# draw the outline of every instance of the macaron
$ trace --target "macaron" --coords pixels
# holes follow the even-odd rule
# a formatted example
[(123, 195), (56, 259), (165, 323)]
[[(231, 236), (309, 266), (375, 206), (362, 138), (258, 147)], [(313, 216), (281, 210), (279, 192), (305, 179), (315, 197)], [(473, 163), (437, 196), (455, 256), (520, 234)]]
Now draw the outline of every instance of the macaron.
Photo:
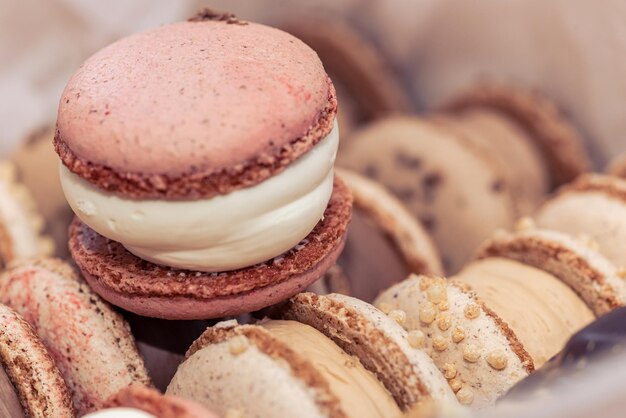
[(348, 187), (353, 195), (353, 213), (344, 250), (338, 260), (338, 264), (348, 279), (351, 291), (350, 295), (370, 302), (384, 289), (404, 279), (411, 273), (418, 273), (430, 275), (441, 275), (443, 271), (439, 253), (427, 231), (396, 197), (379, 184), (355, 172), (337, 168), (336, 173)]
[(595, 242), (584, 236), (575, 237), (556, 231), (534, 228), (531, 219), (524, 219), (525, 227), (513, 233), (501, 232), (485, 243), (478, 251), (477, 258), (502, 257), (542, 269), (559, 279), (573, 290), (597, 316), (601, 316), (618, 308), (626, 305), (626, 285), (619, 270), (599, 250)]
[(54, 147), (62, 160), (61, 181), (66, 197), (78, 218), (70, 228), (70, 253), (94, 290), (113, 304), (142, 315), (172, 319), (202, 319), (246, 313), (286, 299), (320, 278), (341, 253), (351, 209), (350, 191), (333, 177), (333, 165), (338, 146), (337, 105), (334, 87), (315, 52), (297, 38), (279, 30), (205, 10), (188, 21), (167, 25), (119, 40), (88, 59), (70, 79), (60, 101)]
[(27, 188), (38, 212), (44, 220), (44, 233), (54, 241), (54, 250), (53, 255), (64, 258), (69, 258), (68, 243), (68, 229), (74, 215), (66, 200), (62, 190), (58, 174), (59, 166), (59, 161), (53, 145), (54, 126), (47, 126), (32, 135), (10, 155), (9, 159), (15, 168), (16, 176), (20, 184)]
[(517, 216), (514, 199), (503, 185), (503, 179), (497, 169), (490, 164), (488, 157), (466, 141), (462, 141), (451, 132), (441, 128), (425, 119), (411, 116), (396, 116), (379, 120), (356, 132), (346, 147), (339, 156), (339, 165), (356, 171), (383, 185), (404, 204), (413, 216), (417, 218), (430, 234), (441, 253), (443, 266), (446, 271), (457, 271), (470, 257), (475, 248), (497, 228), (512, 225)]
[(27, 188), (17, 180), (15, 165), (8, 161), (0, 161), (0, 270), (10, 263), (18, 260), (47, 255), (53, 251), (54, 246), (52, 242), (43, 232), (44, 222), (36, 207), (33, 199)]
[(107, 402), (109, 408), (87, 415), (86, 418), (217, 418), (217, 416), (200, 405), (193, 402), (184, 400), (173, 396), (164, 396), (157, 391), (140, 385), (135, 385), (127, 388), (112, 396)]
[(377, 306), (404, 311), (406, 316), (405, 329), (418, 330), (424, 334), (433, 359), (438, 366), (449, 370), (450, 385), (456, 390), (466, 389), (473, 407), (482, 408), (490, 405), (515, 384), (543, 365), (563, 348), (570, 337), (598, 317), (623, 304), (623, 285), (616, 280), (615, 271), (610, 262), (594, 249), (564, 234), (527, 228), (512, 233), (500, 232), (482, 246), (476, 259), (449, 280), (414, 276), (382, 293), (376, 302)]
[(447, 112), (462, 113), (476, 109), (492, 110), (504, 114), (528, 132), (528, 137), (540, 152), (549, 172), (552, 188), (573, 180), (579, 175), (591, 169), (591, 161), (585, 148), (583, 139), (575, 127), (556, 104), (538, 91), (517, 85), (507, 85), (494, 82), (482, 82), (457, 94), (442, 106), (442, 110)]
[(76, 417), (69, 389), (50, 354), (33, 329), (20, 315), (8, 307), (0, 304), (0, 416), (15, 418), (47, 418), (51, 417), (66, 418)]
[(380, 181), (405, 203), (411, 212), (429, 227), (442, 256), (448, 272), (457, 272), (471, 257), (476, 247), (497, 228), (510, 228), (516, 219), (533, 212), (551, 188), (588, 169), (589, 161), (577, 133), (550, 102), (535, 93), (514, 87), (487, 84), (479, 86), (454, 98), (440, 110), (425, 117), (397, 117), (374, 123), (354, 134), (340, 155), (339, 163)]
[[(317, 295), (301, 292), (272, 313), (273, 320), (267, 319), (253, 325), (240, 325), (235, 322), (225, 322), (210, 328), (193, 344), (166, 392), (199, 402), (222, 414), (234, 409), (248, 416), (271, 417), (288, 416), (297, 410), (299, 416), (332, 417), (394, 417), (423, 401), (432, 399), (444, 403), (456, 403), (453, 393), (447, 386), (445, 380), (430, 358), (419, 347), (420, 336), (409, 336), (396, 321), (401, 320), (392, 314), (387, 315), (366, 303), (344, 295)], [(242, 396), (241, 387), (247, 387), (246, 395)]]
[(534, 370), (533, 360), (513, 331), (498, 315), (482, 302), (476, 294), (460, 283), (440, 278), (413, 275), (404, 281), (389, 288), (378, 297), (374, 305), (387, 309), (403, 312), (406, 317), (403, 327), (409, 332), (422, 336), (423, 345), (435, 363), (443, 372), (451, 388), (457, 395), (461, 403), (476, 408), (483, 408), (490, 405), (518, 381), (527, 376)]
[(339, 116), (342, 131), (344, 135), (360, 125), (391, 113), (409, 113), (413, 107), (409, 96), (405, 87), (385, 55), (370, 38), (353, 23), (341, 16), (335, 16), (308, 14), (305, 19), (297, 14), (292, 17), (284, 18), (281, 27), (305, 42), (316, 51), (332, 79), (337, 90), (341, 109)]
[(544, 203), (535, 215), (535, 221), (539, 227), (563, 232), (576, 236), (583, 234), (589, 237), (597, 243), (600, 251), (621, 271), (626, 265), (626, 252), (623, 247), (626, 243), (626, 180), (611, 176), (599, 174), (587, 174), (564, 186), (551, 198)]
[(76, 411), (81, 415), (101, 408), (108, 398), (123, 388), (136, 383), (146, 385), (151, 384), (142, 359), (139, 355), (127, 323), (82, 280), (74, 268), (61, 260), (53, 259), (39, 259), (11, 267), (0, 276), (0, 301), (15, 310), (31, 325), (50, 353), (70, 389)]

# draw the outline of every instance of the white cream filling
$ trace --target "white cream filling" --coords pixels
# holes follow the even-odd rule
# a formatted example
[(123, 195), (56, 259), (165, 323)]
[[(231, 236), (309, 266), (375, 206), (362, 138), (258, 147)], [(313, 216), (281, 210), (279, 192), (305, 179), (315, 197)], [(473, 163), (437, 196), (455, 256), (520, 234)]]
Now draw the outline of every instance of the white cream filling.
[(137, 409), (131, 408), (114, 408), (110, 409), (103, 410), (86, 415), (84, 418), (158, 418), (153, 415)]
[(152, 262), (177, 268), (210, 272), (228, 271), (249, 266), (272, 259), (295, 246), (309, 234), (322, 217), (327, 206), (333, 189), (333, 167), (339, 143), (338, 127), (336, 121), (329, 135), (281, 173), (254, 186), (211, 198), (193, 201), (133, 200), (105, 192), (61, 166), (60, 175), (64, 193), (72, 209), (83, 222), (100, 234), (121, 244), (138, 257)]

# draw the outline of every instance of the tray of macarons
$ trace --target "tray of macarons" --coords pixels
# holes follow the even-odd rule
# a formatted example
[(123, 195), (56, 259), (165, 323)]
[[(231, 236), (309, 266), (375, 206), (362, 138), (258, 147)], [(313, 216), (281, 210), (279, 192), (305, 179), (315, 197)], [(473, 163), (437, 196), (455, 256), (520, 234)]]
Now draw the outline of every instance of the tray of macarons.
[(420, 114), (412, 113), (410, 100), (375, 46), (351, 27), (335, 24), (327, 34), (316, 31), (316, 20), (279, 29), (206, 9), (185, 21), (168, 24), (120, 39), (92, 55), (73, 73), (60, 97), (55, 127), (36, 134), (0, 166), (0, 417), (37, 418), (277, 418), (282, 417), (367, 418), (506, 416), (519, 412), (567, 379), (584, 379), (584, 371), (608, 353), (619, 355), (626, 333), (626, 179), (626, 158), (616, 159), (604, 173), (594, 173), (580, 132), (552, 100), (524, 86), (484, 81), (460, 91), (436, 109)]

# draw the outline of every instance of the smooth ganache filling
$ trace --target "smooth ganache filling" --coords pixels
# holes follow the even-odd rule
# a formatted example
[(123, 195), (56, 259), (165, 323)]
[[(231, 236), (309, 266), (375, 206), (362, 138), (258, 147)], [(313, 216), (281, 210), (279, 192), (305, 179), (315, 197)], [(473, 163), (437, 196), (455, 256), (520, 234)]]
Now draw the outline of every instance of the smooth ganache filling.
[(274, 258), (294, 247), (308, 235), (322, 218), (333, 190), (333, 167), (339, 143), (338, 127), (335, 120), (332, 131), (314, 147), (282, 172), (254, 186), (211, 198), (191, 201), (139, 200), (125, 198), (102, 190), (69, 171), (65, 166), (61, 165), (60, 174), (63, 190), (70, 205), (81, 221), (100, 234), (123, 245), (130, 252), (147, 261), (176, 268), (208, 272), (222, 272), (251, 266)]

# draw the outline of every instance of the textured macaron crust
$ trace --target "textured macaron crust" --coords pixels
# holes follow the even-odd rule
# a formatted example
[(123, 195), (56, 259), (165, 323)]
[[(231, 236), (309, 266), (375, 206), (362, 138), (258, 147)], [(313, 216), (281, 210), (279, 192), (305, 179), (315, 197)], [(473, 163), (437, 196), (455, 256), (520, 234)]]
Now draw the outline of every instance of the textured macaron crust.
[[(30, 325), (17, 313), (5, 305), (0, 305), (0, 365), (6, 373), (19, 399), (25, 418), (47, 418), (51, 417), (66, 418), (75, 418), (74, 408), (69, 390), (62, 376), (46, 348)], [(4, 406), (0, 405), (0, 413)], [(13, 415), (2, 415), (8, 417)]]
[(32, 197), (27, 188), (17, 181), (15, 166), (9, 162), (0, 162), (0, 268), (16, 260), (48, 255), (52, 252), (54, 246), (51, 240), (43, 235), (44, 221), (38, 212)]
[(380, 120), (356, 132), (351, 140), (338, 156), (339, 165), (354, 170), (382, 184), (400, 200), (413, 215), (418, 218), (430, 234), (441, 252), (444, 266), (447, 271), (458, 271), (471, 256), (473, 252), (495, 229), (511, 226), (517, 218), (514, 197), (503, 185), (501, 174), (482, 150), (430, 122), (416, 117), (397, 116)]
[(596, 316), (605, 314), (616, 308), (624, 306), (626, 294), (626, 290), (624, 282), (615, 266), (598, 251), (591, 246), (589, 240), (578, 240), (566, 234), (554, 231), (534, 229), (530, 229), (511, 233), (498, 234), (488, 241), (480, 248), (477, 257), (481, 259), (492, 257), (502, 257), (518, 261), (545, 271), (562, 281), (579, 295)]
[[(254, 325), (240, 325), (227, 322), (208, 329), (191, 347), (184, 362), (168, 388), (167, 393), (195, 400), (226, 416), (233, 410), (244, 416), (266, 418), (289, 416), (298, 410), (298, 417), (333, 418), (394, 416), (392, 410), (380, 410), (388, 405), (372, 404), (375, 394), (369, 391), (373, 384), (380, 394), (393, 404), (392, 398), (377, 381), (375, 377), (367, 372), (358, 361), (348, 355), (323, 335), (309, 326), (292, 321), (269, 321)], [(293, 338), (285, 338), (275, 331), (277, 327), (294, 331)], [(351, 399), (359, 403), (353, 405), (345, 402)], [(394, 404), (398, 416), (401, 411)], [(364, 381), (354, 381), (358, 376)], [(243, 394), (241, 388), (247, 388)]]
[(334, 294), (323, 296), (310, 293), (300, 293), (289, 300), (275, 313), (277, 317), (300, 322), (312, 326), (332, 340), (347, 353), (358, 358), (365, 368), (374, 373), (392, 395), (400, 407), (406, 412), (418, 403), (431, 399), (437, 402), (456, 403), (456, 399), (440, 371), (427, 354), (418, 347), (411, 346), (407, 332), (393, 319), (371, 305), (358, 299), (344, 295)]
[(542, 154), (552, 179), (552, 185), (557, 186), (572, 180), (580, 174), (590, 170), (591, 164), (581, 137), (574, 127), (562, 114), (555, 104), (537, 92), (531, 91), (517, 87), (491, 83), (482, 83), (458, 95), (442, 107), (448, 112), (460, 112), (481, 107), (490, 109), (500, 112), (515, 121), (530, 134), (529, 136)]
[(341, 181), (336, 179), (332, 196), (323, 218), (305, 240), (286, 253), (267, 262), (243, 269), (219, 273), (207, 273), (173, 269), (146, 262), (128, 252), (121, 244), (111, 241), (96, 233), (76, 219), (71, 228), (69, 245), (72, 256), (93, 289), (108, 301), (127, 310), (143, 315), (168, 319), (201, 319), (222, 317), (260, 309), (283, 300), (301, 291), (323, 275), (335, 262), (344, 245), (345, 235), (351, 214), (352, 198), (349, 191)]
[(193, 402), (172, 396), (166, 396), (161, 394), (157, 391), (140, 385), (135, 385), (127, 388), (112, 396), (107, 402), (107, 406), (114, 408), (131, 408), (145, 412), (157, 418), (217, 418), (217, 416), (200, 405)]
[(376, 305), (386, 311), (393, 310), (402, 311), (406, 316), (402, 326), (418, 340), (431, 356), (435, 364), (441, 369), (461, 403), (477, 408), (483, 408), (492, 404), (517, 382), (525, 377), (534, 370), (533, 360), (524, 348), (511, 328), (479, 299), (476, 294), (460, 283), (444, 279), (413, 275), (404, 281), (384, 291), (376, 301)]
[(596, 174), (587, 174), (562, 187), (554, 197), (544, 203), (535, 216), (537, 227), (560, 231), (575, 236), (583, 234), (596, 241), (599, 251), (619, 269), (626, 268), (626, 180), (611, 176)]
[(309, 150), (331, 131), (337, 107), (334, 89), (316, 53), (296, 38), (282, 31), (258, 24), (232, 19), (220, 22), (219, 16), (205, 15), (200, 18), (161, 27), (125, 38), (105, 48), (86, 61), (70, 80), (60, 100), (55, 141), (56, 149), (63, 162), (71, 171), (105, 190), (133, 198), (193, 199), (211, 196), (254, 185), (279, 172)]
[(82, 414), (101, 408), (105, 400), (118, 391), (134, 383), (151, 384), (142, 360), (139, 355), (129, 328), (121, 316), (97, 296), (68, 264), (56, 259), (41, 259), (11, 268), (0, 276), (0, 300), (18, 312), (31, 324), (46, 346), (64, 377), (72, 393), (77, 413)]
[(379, 184), (355, 172), (339, 168), (334, 171), (348, 186), (354, 198), (353, 220), (350, 225), (346, 246), (338, 262), (351, 281), (351, 287), (354, 291), (354, 296), (366, 301), (372, 301), (380, 291), (405, 278), (410, 273), (438, 275), (443, 272), (439, 253), (427, 231), (403, 205), (399, 200)]

